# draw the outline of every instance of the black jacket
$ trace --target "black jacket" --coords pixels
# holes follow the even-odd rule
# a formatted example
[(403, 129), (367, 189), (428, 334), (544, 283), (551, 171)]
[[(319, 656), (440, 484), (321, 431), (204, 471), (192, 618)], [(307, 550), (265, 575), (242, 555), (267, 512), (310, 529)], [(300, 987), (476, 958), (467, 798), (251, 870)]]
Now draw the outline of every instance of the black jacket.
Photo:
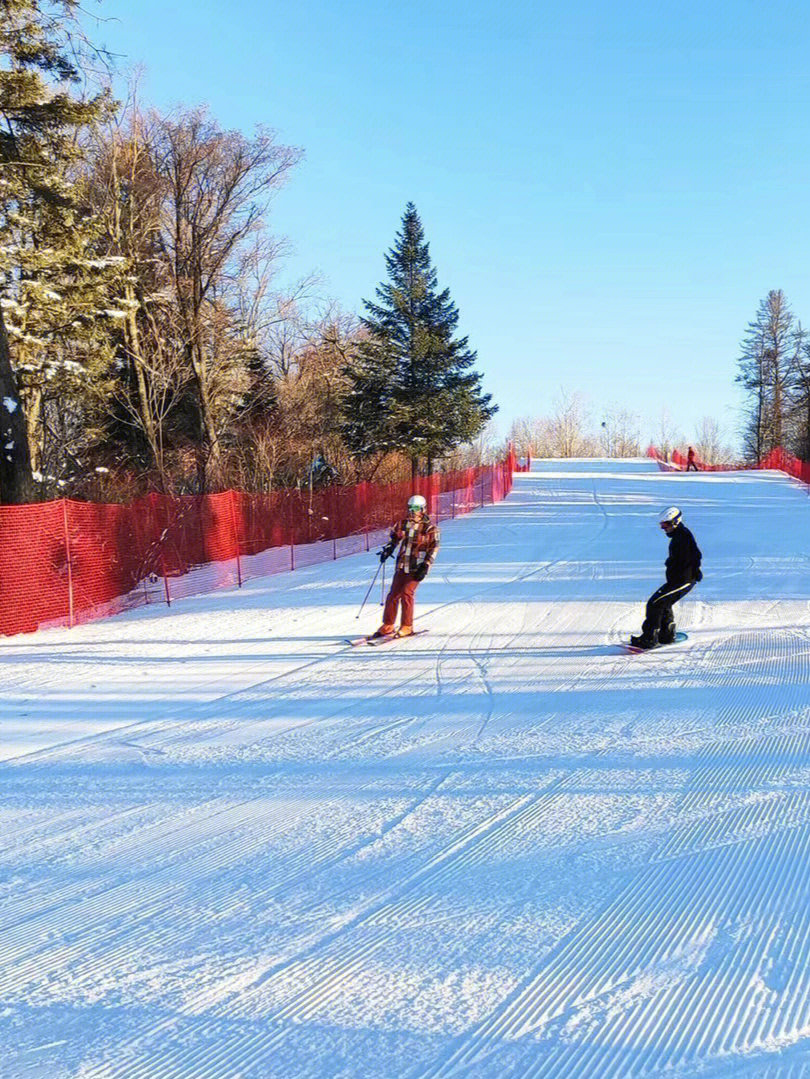
[(665, 564), (666, 570), (666, 580), (669, 585), (680, 585), (689, 582), (702, 579), (701, 564), (702, 555), (691, 532), (684, 524), (680, 523), (671, 534), (668, 557)]

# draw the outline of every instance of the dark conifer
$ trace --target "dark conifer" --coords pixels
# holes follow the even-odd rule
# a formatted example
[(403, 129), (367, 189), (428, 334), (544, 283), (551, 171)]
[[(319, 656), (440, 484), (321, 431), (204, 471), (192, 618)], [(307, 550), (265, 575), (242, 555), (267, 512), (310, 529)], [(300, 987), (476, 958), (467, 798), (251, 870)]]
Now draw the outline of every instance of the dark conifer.
[(82, 153), (80, 134), (96, 122), (109, 105), (105, 93), (88, 100), (70, 94), (71, 85), (82, 82), (77, 60), (83, 49), (75, 22), (76, 0), (55, 0), (47, 6), (32, 0), (0, 0), (0, 114), (0, 400), (0, 433), (4, 448), (0, 465), (0, 493), (3, 501), (26, 501), (33, 492), (31, 465), (48, 393), (56, 399), (69, 389), (91, 392), (91, 383), (110, 359), (109, 330), (111, 321), (124, 317), (110, 297), (119, 266), (97, 258), (95, 222), (83, 204), (73, 173)]
[(414, 204), (408, 203), (394, 247), (386, 255), (387, 280), (376, 289), (377, 302), (365, 301), (366, 314), (362, 321), (367, 336), (358, 349), (358, 357), (349, 371), (350, 391), (345, 410), (344, 435), (352, 451), (361, 457), (395, 450), (410, 457), (414, 474), (420, 458), (431, 460), (476, 437), (496, 410), (490, 403), (490, 395), (481, 393), (480, 375), (472, 369), (477, 354), (469, 348), (467, 337), (453, 337), (460, 317), (447, 289), (439, 291), (436, 271), (431, 262), (428, 244)]
[(746, 457), (759, 461), (772, 450), (784, 445), (785, 423), (789, 397), (795, 331), (793, 314), (782, 290), (771, 290), (759, 306), (755, 320), (749, 324), (738, 361), (740, 372), (735, 380), (744, 387), (748, 397), (744, 436)]

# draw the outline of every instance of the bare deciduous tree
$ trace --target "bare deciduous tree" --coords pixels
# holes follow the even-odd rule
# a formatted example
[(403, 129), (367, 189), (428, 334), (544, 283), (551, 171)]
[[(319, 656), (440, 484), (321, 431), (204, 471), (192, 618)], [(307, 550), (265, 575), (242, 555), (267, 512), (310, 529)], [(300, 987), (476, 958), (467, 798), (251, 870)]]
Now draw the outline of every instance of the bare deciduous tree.
[(182, 112), (177, 118), (158, 118), (154, 166), (168, 188), (161, 219), (160, 245), (186, 341), (186, 354), (196, 387), (201, 437), (206, 447), (205, 485), (219, 480), (223, 415), (232, 407), (241, 387), (229, 378), (235, 372), (222, 348), (223, 313), (228, 303), (230, 282), (245, 246), (261, 229), (268, 202), (301, 155), (296, 149), (278, 144), (270, 131), (259, 129), (251, 140), (240, 133), (222, 131), (203, 109)]
[(518, 458), (524, 458), (530, 455), (539, 456), (539, 446), (542, 437), (541, 432), (543, 421), (536, 417), (521, 417), (512, 422), (509, 432), (509, 440), (512, 444)]
[[(262, 407), (244, 411), (240, 425), (240, 443), (254, 445), (257, 473), (254, 482), (258, 489), (267, 490), (279, 481), (287, 485), (306, 485), (310, 491), (327, 481), (352, 482), (359, 477), (357, 464), (348, 453), (339, 434), (340, 406), (345, 387), (343, 373), (358, 338), (357, 320), (332, 304), (328, 304), (309, 320), (296, 313), (294, 304), (287, 312), (287, 317), (272, 327), (271, 342), (283, 341), (283, 355), (273, 351), (259, 355), (256, 376), (264, 385)], [(253, 391), (250, 398), (256, 402), (262, 395)], [(241, 461), (243, 454), (238, 446), (233, 451)], [(258, 472), (272, 466), (272, 474)]]
[(615, 406), (605, 411), (605, 417), (601, 423), (600, 442), (603, 454), (610, 458), (623, 458), (636, 457), (641, 455), (639, 420), (638, 415), (624, 408)]
[[(177, 334), (173, 319), (165, 317), (170, 297), (168, 276), (157, 251), (161, 211), (167, 185), (154, 169), (155, 120), (140, 112), (135, 85), (121, 112), (97, 133), (87, 185), (99, 220), (103, 223), (108, 252), (126, 260), (120, 305), (125, 316), (121, 326), (121, 363), (131, 375), (133, 394), (129, 396), (129, 378), (119, 378), (113, 401), (121, 405), (128, 419), (144, 436), (154, 455), (159, 474), (164, 477), (163, 459), (157, 460), (157, 447), (164, 447), (165, 437), (162, 424), (169, 410), (159, 407), (169, 402), (163, 388), (154, 391), (149, 380), (154, 377), (162, 388), (173, 382), (176, 371)], [(171, 370), (164, 375), (160, 369), (161, 359), (172, 355)]]
[(719, 425), (715, 419), (707, 416), (702, 419), (695, 429), (695, 437), (694, 448), (699, 459), (707, 464), (719, 464), (723, 458), (722, 438)]
[(118, 401), (129, 422), (143, 434), (149, 446), (157, 471), (161, 490), (168, 491), (172, 486), (166, 459), (167, 442), (166, 421), (176, 407), (188, 381), (188, 373), (182, 344), (172, 332), (170, 311), (151, 302), (144, 310), (144, 332), (139, 335), (139, 351), (137, 365), (139, 377), (139, 390), (137, 398), (127, 394), (118, 396)]
[(659, 415), (657, 429), (654, 434), (652, 441), (667, 462), (674, 449), (683, 442), (676, 429), (668, 407), (663, 406)]
[(555, 411), (550, 418), (548, 432), (551, 452), (549, 456), (568, 458), (573, 457), (594, 456), (596, 448), (594, 439), (588, 432), (590, 416), (585, 399), (580, 393), (570, 393), (561, 389), (557, 399)]

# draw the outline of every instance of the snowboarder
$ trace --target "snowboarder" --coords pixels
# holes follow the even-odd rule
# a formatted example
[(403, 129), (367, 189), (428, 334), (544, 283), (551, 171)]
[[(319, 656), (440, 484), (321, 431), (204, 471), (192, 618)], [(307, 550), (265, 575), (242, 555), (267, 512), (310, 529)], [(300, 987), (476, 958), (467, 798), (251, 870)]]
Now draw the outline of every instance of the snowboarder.
[[(396, 568), (391, 587), (386, 599), (382, 624), (372, 637), (398, 636), (403, 637), (413, 635), (414, 597), (417, 586), (425, 578), (438, 552), (440, 538), (439, 529), (428, 517), (425, 497), (414, 494), (407, 503), (407, 517), (398, 522), (391, 531), (389, 541), (380, 552), (380, 561), (385, 562), (399, 548), (396, 557)], [(401, 623), (398, 632), (396, 628), (397, 612), (401, 603)]]
[(695, 452), (692, 446), (688, 447), (686, 470), (687, 472), (691, 470), (698, 471), (698, 468), (695, 457)]
[(669, 538), (669, 552), (665, 564), (666, 582), (652, 594), (647, 602), (645, 618), (640, 636), (631, 636), (631, 643), (634, 647), (648, 649), (660, 644), (669, 644), (675, 640), (675, 625), (672, 608), (674, 604), (680, 600), (702, 579), (701, 564), (702, 555), (690, 530), (683, 524), (681, 510), (673, 506), (663, 511), (659, 519), (659, 526)]

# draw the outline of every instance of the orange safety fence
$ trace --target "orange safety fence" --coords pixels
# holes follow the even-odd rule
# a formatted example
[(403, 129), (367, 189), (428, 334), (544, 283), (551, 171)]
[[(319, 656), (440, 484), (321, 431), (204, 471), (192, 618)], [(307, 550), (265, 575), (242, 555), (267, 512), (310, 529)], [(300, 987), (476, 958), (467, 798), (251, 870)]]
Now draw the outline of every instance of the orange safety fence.
[(209, 495), (172, 497), (154, 493), (129, 504), (97, 504), (68, 500), (0, 507), (0, 633), (10, 635), (48, 626), (73, 625), (118, 613), (125, 609), (242, 584), (247, 579), (324, 562), (382, 544), (413, 490), (426, 496), (430, 515), (438, 522), (503, 499), (511, 490), (515, 456), (510, 452), (501, 462), (390, 485), (366, 483), (346, 487), (332, 486), (312, 492), (282, 489), (266, 496), (233, 491)]

